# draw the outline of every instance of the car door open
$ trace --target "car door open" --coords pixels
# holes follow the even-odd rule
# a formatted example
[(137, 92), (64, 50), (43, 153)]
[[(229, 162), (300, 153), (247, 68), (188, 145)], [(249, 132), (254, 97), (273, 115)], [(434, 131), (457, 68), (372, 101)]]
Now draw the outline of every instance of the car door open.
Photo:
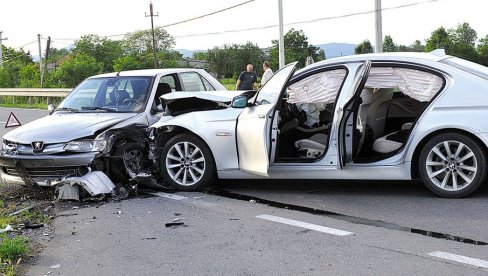
[(270, 163), (270, 153), (276, 142), (271, 140), (273, 130), (271, 125), (274, 117), (274, 111), (286, 84), (294, 72), (297, 63), (295, 62), (282, 68), (260, 89), (255, 97), (251, 106), (245, 108), (238, 118), (236, 131), (239, 162), (239, 168), (244, 171), (264, 176), (268, 176), (268, 170)]

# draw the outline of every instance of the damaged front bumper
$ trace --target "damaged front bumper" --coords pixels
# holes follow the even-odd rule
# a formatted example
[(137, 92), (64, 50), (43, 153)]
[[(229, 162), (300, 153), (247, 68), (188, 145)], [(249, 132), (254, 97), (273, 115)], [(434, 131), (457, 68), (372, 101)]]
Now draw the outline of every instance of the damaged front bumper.
[(9, 154), (4, 152), (0, 154), (0, 172), (3, 182), (7, 184), (35, 185), (47, 187), (55, 186), (68, 177), (84, 175), (91, 171), (91, 165), (96, 157), (97, 152), (57, 155), (58, 156), (48, 155), (19, 155)]

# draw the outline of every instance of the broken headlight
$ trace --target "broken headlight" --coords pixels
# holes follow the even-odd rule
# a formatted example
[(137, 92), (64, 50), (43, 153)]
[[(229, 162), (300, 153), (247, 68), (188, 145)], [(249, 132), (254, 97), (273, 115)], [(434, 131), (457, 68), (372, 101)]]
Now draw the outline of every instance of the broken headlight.
[(81, 152), (102, 151), (105, 149), (106, 145), (106, 141), (104, 140), (77, 140), (69, 142), (63, 147), (65, 151)]

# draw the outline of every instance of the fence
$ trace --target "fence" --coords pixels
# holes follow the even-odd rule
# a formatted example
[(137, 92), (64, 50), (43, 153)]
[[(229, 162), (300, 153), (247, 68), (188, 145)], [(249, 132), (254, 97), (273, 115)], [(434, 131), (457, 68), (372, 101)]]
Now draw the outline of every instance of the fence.
[(14, 106), (16, 103), (16, 98), (21, 97), (24, 99), (27, 98), (27, 101), (23, 100), (20, 102), (32, 105), (33, 103), (33, 97), (46, 98), (46, 104), (52, 103), (52, 98), (63, 98), (73, 89), (67, 88), (0, 88), (0, 103), (4, 104), (11, 101)]

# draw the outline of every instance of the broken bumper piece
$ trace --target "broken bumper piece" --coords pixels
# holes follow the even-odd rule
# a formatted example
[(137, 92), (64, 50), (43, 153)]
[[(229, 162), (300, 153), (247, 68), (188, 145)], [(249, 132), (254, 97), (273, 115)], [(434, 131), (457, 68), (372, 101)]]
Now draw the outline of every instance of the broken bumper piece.
[(95, 196), (103, 194), (110, 194), (114, 190), (115, 186), (114, 184), (106, 174), (100, 171), (94, 171), (86, 174), (86, 175), (78, 177), (68, 177), (63, 180), (59, 183), (58, 192), (58, 199), (71, 200), (79, 200), (79, 187), (83, 188), (86, 191), (92, 196)]

